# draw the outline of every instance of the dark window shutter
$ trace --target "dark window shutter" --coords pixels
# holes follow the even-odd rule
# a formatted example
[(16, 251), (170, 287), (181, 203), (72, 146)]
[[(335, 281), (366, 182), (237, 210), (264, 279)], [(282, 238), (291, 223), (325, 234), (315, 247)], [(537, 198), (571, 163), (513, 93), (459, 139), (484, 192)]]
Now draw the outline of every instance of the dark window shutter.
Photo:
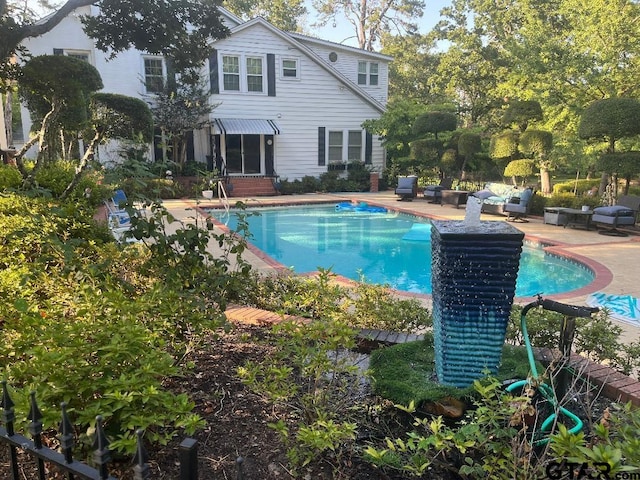
[(276, 96), (276, 87), (275, 64), (275, 54), (267, 54), (267, 80), (268, 86), (267, 90), (268, 92), (268, 96)]
[(166, 67), (167, 73), (166, 85), (169, 91), (173, 92), (177, 90), (176, 74), (175, 69), (172, 58), (164, 58), (165, 63)]
[(326, 143), (325, 145), (326, 137), (326, 127), (318, 127), (318, 166), (325, 166), (325, 161)]
[(218, 65), (217, 50), (213, 49), (211, 54), (209, 57), (209, 66), (210, 88), (210, 93), (215, 94), (219, 94), (219, 88)]
[(366, 133), (365, 146), (365, 164), (371, 164), (372, 162), (372, 135), (371, 133), (367, 131)]
[(54, 48), (53, 49), (53, 54), (56, 55), (64, 55), (64, 49)]

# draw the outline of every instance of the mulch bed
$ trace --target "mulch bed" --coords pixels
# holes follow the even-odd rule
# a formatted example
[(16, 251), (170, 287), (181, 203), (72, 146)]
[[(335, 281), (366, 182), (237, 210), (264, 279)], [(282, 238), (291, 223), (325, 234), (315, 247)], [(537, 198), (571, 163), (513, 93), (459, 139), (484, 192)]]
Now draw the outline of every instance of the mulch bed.
[[(240, 479), (263, 480), (301, 478), (310, 480), (327, 479), (374, 480), (397, 480), (407, 477), (385, 473), (360, 459), (359, 452), (344, 451), (340, 456), (328, 455), (304, 468), (294, 478), (287, 468), (286, 449), (279, 437), (267, 424), (276, 420), (290, 418), (290, 413), (281, 407), (275, 406), (253, 393), (240, 382), (235, 370), (249, 360), (260, 362), (269, 356), (273, 348), (266, 342), (255, 341), (270, 335), (268, 328), (252, 325), (237, 325), (229, 333), (222, 332), (205, 338), (199, 350), (189, 358), (195, 362), (194, 375), (182, 378), (173, 378), (167, 381), (166, 387), (176, 392), (186, 392), (196, 404), (195, 411), (204, 418), (207, 426), (193, 437), (198, 441), (199, 480)], [(183, 439), (177, 438), (165, 447), (149, 449), (150, 479), (179, 479), (179, 470), (178, 446)], [(389, 415), (384, 426), (388, 434), (390, 425), (397, 425), (397, 435), (410, 424), (399, 412), (388, 405), (385, 411), (385, 401), (370, 395), (364, 401), (383, 406), (384, 415)], [(111, 466), (110, 474), (119, 479), (133, 479), (132, 463), (128, 462), (117, 462)], [(26, 459), (21, 465), (20, 479), (29, 480), (37, 478), (33, 462)], [(0, 479), (9, 478), (7, 448), (0, 448)], [(431, 472), (423, 478), (451, 480), (458, 477), (451, 472)], [(242, 476), (238, 476), (238, 458), (242, 458)], [(52, 471), (48, 478), (64, 478)], [(371, 430), (361, 425), (360, 433)]]

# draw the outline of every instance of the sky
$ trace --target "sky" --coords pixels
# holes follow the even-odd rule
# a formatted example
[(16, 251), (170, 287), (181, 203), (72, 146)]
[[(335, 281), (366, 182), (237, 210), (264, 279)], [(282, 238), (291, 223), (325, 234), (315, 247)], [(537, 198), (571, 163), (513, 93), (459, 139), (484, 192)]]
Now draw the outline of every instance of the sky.
[[(357, 47), (357, 42), (354, 29), (344, 16), (336, 21), (335, 27), (331, 24), (321, 28), (315, 28), (309, 33), (322, 39), (355, 47)], [(440, 18), (439, 12), (444, 7), (450, 5), (450, 0), (426, 0), (426, 5), (423, 16), (418, 20), (419, 32), (424, 34), (431, 30)], [(315, 22), (314, 10), (311, 4), (311, 0), (306, 0), (305, 3), (309, 13), (307, 21), (309, 25)], [(38, 11), (41, 11), (36, 0), (27, 0), (28, 5)]]
[[(312, 33), (322, 39), (351, 46), (357, 47), (357, 42), (354, 27), (344, 17), (337, 20), (335, 28), (330, 24), (324, 27), (314, 29)], [(450, 5), (450, 0), (427, 0), (423, 16), (418, 22), (419, 28), (419, 32), (424, 34), (431, 30), (440, 19), (439, 11), (444, 7)], [(315, 17), (310, 13), (308, 19), (309, 25), (315, 21)], [(314, 11), (308, 0), (307, 7), (310, 12)]]

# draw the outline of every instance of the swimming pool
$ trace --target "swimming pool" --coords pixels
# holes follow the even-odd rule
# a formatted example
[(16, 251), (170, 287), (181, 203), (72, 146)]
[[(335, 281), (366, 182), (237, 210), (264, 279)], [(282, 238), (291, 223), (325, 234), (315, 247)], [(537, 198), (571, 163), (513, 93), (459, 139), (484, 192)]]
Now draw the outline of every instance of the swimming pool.
[[(384, 284), (401, 291), (426, 294), (431, 294), (431, 254), (430, 227), (428, 220), (394, 212), (374, 213), (359, 211), (336, 211), (335, 205), (248, 209), (247, 213), (258, 212), (247, 218), (252, 244), (280, 263), (298, 273), (314, 272), (321, 267), (351, 279), (359, 281), (361, 274), (368, 283)], [(592, 270), (577, 262), (547, 253), (541, 248), (525, 244), (521, 258), (515, 296), (524, 297), (539, 294), (550, 295), (578, 289), (591, 283), (594, 277)], [(212, 217), (227, 224), (230, 229), (235, 229), (237, 222), (235, 214), (226, 218), (223, 211), (210, 210)]]

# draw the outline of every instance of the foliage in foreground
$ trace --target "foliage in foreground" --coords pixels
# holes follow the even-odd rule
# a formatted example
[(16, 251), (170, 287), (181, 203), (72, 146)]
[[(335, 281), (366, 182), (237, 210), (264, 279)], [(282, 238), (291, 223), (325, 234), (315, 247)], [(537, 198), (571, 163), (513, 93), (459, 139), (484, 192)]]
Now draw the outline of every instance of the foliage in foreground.
[(261, 363), (248, 363), (238, 369), (238, 375), (248, 387), (276, 404), (286, 404), (293, 413), (295, 420), (278, 419), (268, 425), (278, 432), (287, 448), (287, 456), (293, 468), (297, 469), (324, 455), (339, 456), (344, 444), (355, 441), (356, 427), (352, 411), (361, 385), (361, 375), (348, 350), (355, 348), (355, 331), (343, 320), (321, 319), (306, 323), (288, 321), (274, 327), (272, 339), (275, 344), (275, 353)]
[[(621, 341), (622, 328), (611, 321), (606, 310), (602, 310), (591, 318), (576, 318), (575, 338), (573, 344), (573, 351), (586, 357), (595, 362), (608, 365), (626, 375), (636, 374), (640, 366), (640, 341), (625, 343)], [(562, 318), (561, 314), (545, 310), (541, 308), (536, 308), (529, 311), (527, 315), (527, 329), (532, 345), (541, 348), (558, 348)], [(514, 305), (511, 314), (511, 320), (508, 325), (506, 339), (507, 343), (514, 345), (523, 345), (523, 340), (520, 328), (520, 314), (523, 306)]]
[[(552, 478), (548, 476), (549, 468), (566, 469), (566, 461), (586, 466), (588, 478), (597, 478), (604, 466), (611, 473), (637, 471), (640, 465), (638, 434), (640, 430), (640, 410), (629, 405), (613, 405), (613, 411), (605, 410), (603, 417), (588, 437), (585, 433), (571, 434), (561, 425), (546, 446), (534, 449), (530, 442), (535, 423), (536, 406), (532, 400), (530, 391), (516, 397), (504, 391), (500, 382), (491, 377), (473, 382), (478, 398), (463, 420), (454, 425), (444, 421), (443, 417), (427, 417), (414, 415), (413, 429), (401, 438), (387, 437), (382, 444), (370, 444), (364, 451), (365, 458), (383, 470), (395, 470), (412, 477), (431, 478), (438, 472), (453, 472), (462, 478), (521, 479)], [(417, 413), (412, 402), (408, 407), (396, 406), (411, 414)]]
[[(15, 390), (16, 411), (28, 412), (29, 390), (35, 390), (43, 416), (44, 428), (54, 428), (59, 420), (59, 404), (64, 401), (78, 430), (83, 431), (94, 424), (96, 414), (102, 415), (114, 449), (132, 454), (135, 447), (135, 429), (144, 428), (148, 439), (162, 444), (178, 433), (192, 434), (201, 424), (200, 418), (192, 413), (194, 405), (186, 395), (172, 393), (163, 386), (164, 380), (188, 371), (188, 356), (203, 330), (219, 328), (224, 322), (223, 310), (229, 291), (242, 282), (235, 280), (247, 265), (240, 260), (236, 262), (241, 270), (233, 271), (229, 257), (212, 258), (202, 250), (209, 240), (209, 231), (180, 224), (173, 233), (164, 232), (165, 222), (176, 222), (160, 207), (153, 208), (150, 217), (136, 219), (136, 228), (154, 246), (137, 243), (123, 247), (116, 245), (106, 228), (93, 222), (93, 209), (85, 202), (62, 203), (13, 195), (1, 195), (0, 200), (0, 227), (4, 233), (0, 248), (0, 293), (5, 300), (0, 306), (3, 341), (0, 347), (0, 365), (2, 376)], [(224, 254), (242, 256), (242, 236), (222, 236), (214, 238), (225, 246)]]
[(354, 328), (381, 329), (402, 332), (408, 332), (430, 327), (433, 322), (430, 313), (418, 300), (398, 298), (387, 286), (368, 284), (363, 280), (349, 287), (341, 286), (331, 280), (336, 276), (329, 270), (319, 269), (318, 277), (301, 277), (288, 274), (277, 274), (257, 278), (253, 289), (245, 291), (239, 301), (260, 308), (289, 315), (295, 315), (307, 318), (341, 318)]

